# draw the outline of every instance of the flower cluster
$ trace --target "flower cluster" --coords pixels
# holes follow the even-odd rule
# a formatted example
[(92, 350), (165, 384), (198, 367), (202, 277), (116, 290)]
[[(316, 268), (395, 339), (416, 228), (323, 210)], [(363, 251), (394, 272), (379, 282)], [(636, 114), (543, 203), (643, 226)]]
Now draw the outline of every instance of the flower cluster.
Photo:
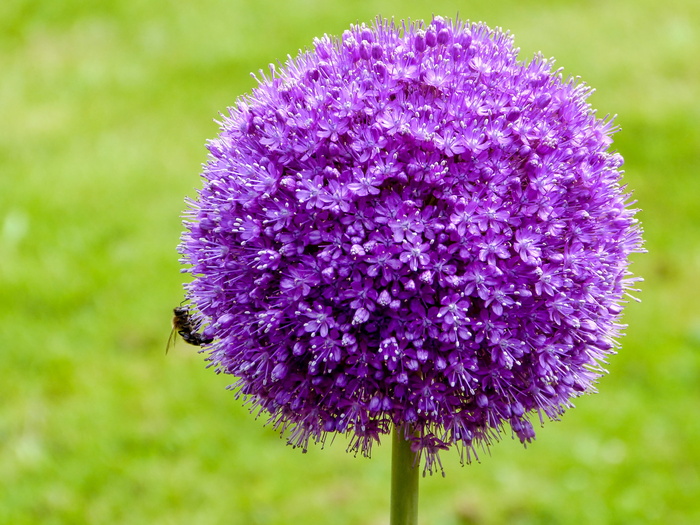
[(439, 451), (455, 444), (469, 462), (478, 445), (488, 445), (508, 424), (523, 443), (535, 437), (529, 414), (557, 418), (577, 395), (592, 390), (606, 356), (614, 351), (623, 296), (634, 280), (627, 271), (629, 253), (641, 250), (641, 232), (620, 181), (621, 155), (609, 151), (612, 121), (597, 118), (586, 100), (590, 89), (552, 69), (552, 62), (537, 55), (530, 63), (519, 62), (509, 34), (488, 27), (435, 17), (430, 24), (378, 21), (372, 26), (354, 26), (339, 39), (317, 38), (313, 48), (276, 69), (224, 116), (219, 137), (207, 144), (210, 153), (198, 199), (191, 201), (180, 251), (194, 279), (186, 288), (197, 319), (208, 325), (204, 333), (215, 340), (204, 348), (217, 369), (238, 378), (233, 388), (269, 417), (293, 445), (304, 447), (334, 432), (350, 434), (350, 449), (365, 453), (395, 424), (408, 424), (431, 472)]

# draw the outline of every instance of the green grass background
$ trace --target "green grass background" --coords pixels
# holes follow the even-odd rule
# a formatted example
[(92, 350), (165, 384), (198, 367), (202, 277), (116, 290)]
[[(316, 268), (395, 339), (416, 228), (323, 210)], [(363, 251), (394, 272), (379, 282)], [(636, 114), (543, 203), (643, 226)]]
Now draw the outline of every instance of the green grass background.
[(512, 30), (525, 59), (539, 50), (599, 90), (590, 99), (600, 114), (618, 113), (616, 146), (626, 159), (626, 179), (639, 202), (649, 254), (636, 256), (633, 269), (644, 278), (641, 304), (631, 303), (624, 317), (630, 328), (595, 396), (582, 397), (561, 422), (545, 424), (527, 450), (507, 438), (474, 464), (460, 468), (456, 452), (443, 455), (448, 477), (432, 476), (421, 480), (420, 522), (427, 524), (700, 524), (700, 314), (697, 297), (700, 286), (700, 3), (690, 0), (489, 1), (380, 1), (129, 0), (4, 0), (0, 5), (0, 469), (0, 524), (387, 524), (390, 446), (384, 442), (369, 460), (345, 454), (345, 439), (304, 454), (291, 448), (223, 389), (229, 381), (205, 369), (202, 356), (182, 343), (164, 356), (172, 308), (183, 298), (177, 251), (184, 195), (193, 195), (206, 157), (204, 142), (218, 133), (213, 118), (254, 85), (249, 74), (310, 44), (315, 35), (340, 33), (351, 23), (370, 20), (376, 15), (429, 19), (431, 14), (456, 15)]

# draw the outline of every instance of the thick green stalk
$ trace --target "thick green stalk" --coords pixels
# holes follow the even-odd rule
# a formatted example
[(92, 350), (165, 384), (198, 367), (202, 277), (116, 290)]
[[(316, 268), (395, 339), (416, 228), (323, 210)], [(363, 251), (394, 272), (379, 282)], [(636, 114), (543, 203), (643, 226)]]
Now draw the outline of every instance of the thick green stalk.
[(419, 456), (410, 449), (410, 441), (405, 439), (404, 427), (395, 427), (393, 431), (392, 446), (392, 470), (391, 493), (391, 525), (417, 525), (418, 510), (419, 466)]

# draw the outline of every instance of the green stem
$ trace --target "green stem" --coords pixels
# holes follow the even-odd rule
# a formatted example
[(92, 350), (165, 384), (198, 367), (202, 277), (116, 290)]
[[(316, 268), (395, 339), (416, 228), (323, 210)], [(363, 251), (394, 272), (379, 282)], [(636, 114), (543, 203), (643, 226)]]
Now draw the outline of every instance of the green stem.
[(391, 525), (417, 525), (418, 506), (419, 468), (419, 454), (414, 453), (411, 449), (409, 441), (404, 438), (406, 434), (404, 428), (395, 426), (393, 431), (392, 456), (391, 508)]

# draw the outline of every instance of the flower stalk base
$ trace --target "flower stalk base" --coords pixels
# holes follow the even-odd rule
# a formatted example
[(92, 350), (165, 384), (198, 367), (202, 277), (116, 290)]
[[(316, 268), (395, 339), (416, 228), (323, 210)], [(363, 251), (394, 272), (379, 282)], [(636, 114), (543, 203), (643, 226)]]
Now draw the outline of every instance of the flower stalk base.
[(390, 525), (417, 525), (419, 481), (419, 453), (412, 451), (410, 441), (406, 439), (406, 432), (404, 428), (395, 426), (393, 432), (392, 447), (391, 514)]

